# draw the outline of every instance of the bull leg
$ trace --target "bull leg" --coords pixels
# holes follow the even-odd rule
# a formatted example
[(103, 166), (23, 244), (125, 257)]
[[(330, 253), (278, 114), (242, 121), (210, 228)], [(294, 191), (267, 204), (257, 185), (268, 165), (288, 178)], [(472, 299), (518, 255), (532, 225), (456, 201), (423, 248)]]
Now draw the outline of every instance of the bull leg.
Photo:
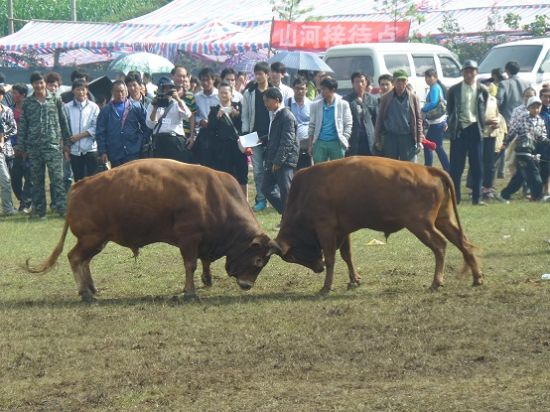
[(77, 243), (69, 253), (68, 256), (75, 280), (78, 286), (78, 291), (83, 301), (88, 303), (92, 301), (93, 296), (96, 292), (89, 267), (90, 260), (102, 250), (104, 246), (104, 242), (93, 237), (88, 237), (86, 238), (79, 238)]
[(209, 287), (213, 286), (212, 285), (212, 278), (210, 268), (211, 262), (203, 259), (201, 259), (202, 266), (203, 270), (202, 276), (201, 278), (204, 286)]
[(185, 275), (185, 283), (183, 297), (184, 301), (196, 300), (199, 298), (196, 294), (194, 282), (194, 273), (196, 269), (197, 265), (197, 254), (196, 250), (192, 250), (195, 248), (188, 248), (180, 247), (181, 254), (184, 261)]
[(319, 234), (320, 242), (324, 257), (325, 261), (326, 270), (326, 274), (323, 288), (318, 292), (321, 294), (328, 294), (331, 289), (333, 281), (335, 260), (337, 246), (333, 231), (324, 228), (322, 233)]
[(456, 223), (451, 220), (448, 216), (438, 216), (436, 223), (436, 227), (443, 233), (446, 238), (462, 252), (465, 264), (471, 270), (473, 278), (473, 286), (478, 286), (483, 284), (483, 276), (481, 272), (478, 259), (474, 251), (474, 247), (460, 229)]
[(350, 236), (349, 234), (344, 237), (344, 241), (340, 247), (340, 253), (342, 258), (345, 262), (347, 264), (350, 282), (349, 281), (348, 288), (357, 287), (360, 283), (361, 276), (357, 273), (355, 269), (352, 261), (351, 246)]
[(435, 270), (433, 282), (431, 286), (431, 290), (436, 290), (443, 285), (443, 273), (446, 248), (446, 242), (443, 236), (435, 227), (431, 222), (418, 222), (418, 224), (407, 228), (421, 241), (432, 250), (435, 256)]

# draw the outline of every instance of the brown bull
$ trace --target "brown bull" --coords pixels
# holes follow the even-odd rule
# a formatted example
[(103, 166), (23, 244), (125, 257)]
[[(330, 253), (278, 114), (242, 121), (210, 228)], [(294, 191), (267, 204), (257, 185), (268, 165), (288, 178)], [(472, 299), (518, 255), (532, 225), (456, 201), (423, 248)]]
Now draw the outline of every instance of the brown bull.
[(258, 224), (237, 181), (231, 175), (200, 166), (188, 165), (170, 160), (150, 159), (136, 161), (75, 183), (70, 192), (66, 219), (61, 239), (49, 258), (38, 267), (26, 267), (31, 272), (44, 272), (53, 266), (62, 251), (68, 227), (77, 238), (77, 243), (68, 254), (69, 259), (82, 299), (88, 302), (96, 292), (89, 266), (91, 259), (101, 251), (109, 241), (130, 248), (137, 257), (139, 248), (155, 242), (163, 242), (179, 247), (183, 260), (186, 274), (184, 297), (188, 298), (195, 297), (194, 274), (198, 258), (203, 262), (203, 284), (211, 286), (210, 263), (226, 255), (226, 272), (235, 278), (242, 289), (251, 289), (259, 273), (269, 260), (273, 243)]
[(401, 161), (376, 157), (352, 157), (313, 166), (297, 173), (293, 180), (280, 230), (275, 241), (279, 247), (276, 251), (286, 261), (300, 264), (321, 273), (326, 263), (326, 277), (321, 293), (328, 293), (332, 285), (336, 250), (338, 249), (349, 270), (350, 287), (358, 285), (360, 278), (352, 264), (350, 234), (362, 228), (367, 228), (382, 232), (387, 236), (404, 228), (409, 230), (434, 252), (436, 264), (432, 288), (436, 289), (443, 284), (443, 272), (446, 247), (445, 237), (462, 252), (466, 266), (473, 272), (473, 285), (480, 285), (483, 281), (474, 249), (462, 230), (457, 210), (454, 185), (447, 173), (438, 169)]

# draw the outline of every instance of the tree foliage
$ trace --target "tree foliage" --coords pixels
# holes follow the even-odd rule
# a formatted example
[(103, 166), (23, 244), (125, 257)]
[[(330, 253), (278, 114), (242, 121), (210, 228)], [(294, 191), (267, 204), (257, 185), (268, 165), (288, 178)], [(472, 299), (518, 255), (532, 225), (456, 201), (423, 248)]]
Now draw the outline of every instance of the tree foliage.
[(376, 0), (376, 11), (387, 14), (391, 17), (393, 22), (404, 21), (415, 21), (419, 23), (425, 21), (424, 15), (417, 10), (416, 0)]
[[(153, 11), (165, 5), (171, 1), (163, 0), (95, 0), (91, 1), (77, 0), (77, 20), (82, 21), (109, 22), (118, 22), (130, 19)], [(24, 25), (26, 20), (36, 19), (51, 20), (70, 20), (70, 0), (13, 0), (13, 8), (14, 18), (22, 21), (15, 21), (15, 30), (20, 29)], [(7, 8), (7, 1), (0, 1), (0, 36), (8, 35)]]
[(303, 7), (301, 4), (303, 0), (270, 0), (270, 4), (272, 5), (272, 9), (277, 19), (286, 21), (290, 22), (299, 20), (303, 19), (305, 20), (309, 20), (313, 18), (313, 16), (307, 16), (312, 12), (315, 7)]

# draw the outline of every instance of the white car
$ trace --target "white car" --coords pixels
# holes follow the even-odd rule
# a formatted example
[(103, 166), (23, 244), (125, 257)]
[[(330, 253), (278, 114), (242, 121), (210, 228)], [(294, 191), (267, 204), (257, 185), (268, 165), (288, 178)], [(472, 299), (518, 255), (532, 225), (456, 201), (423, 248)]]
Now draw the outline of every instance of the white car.
[(491, 71), (496, 68), (500, 68), (503, 72), (507, 62), (512, 61), (517, 61), (521, 67), (518, 76), (532, 84), (538, 91), (544, 83), (550, 82), (550, 38), (539, 38), (535, 39), (524, 40), (501, 44), (492, 48), (479, 66), (479, 75), (480, 79), (487, 79), (491, 77)]
[(461, 67), (454, 55), (444, 47), (436, 45), (419, 43), (365, 43), (336, 46), (328, 49), (325, 54), (324, 59), (329, 66), (334, 70), (338, 86), (338, 93), (344, 95), (352, 91), (351, 76), (354, 72), (362, 72), (370, 77), (374, 88), (372, 93), (377, 94), (378, 79), (381, 74), (390, 74), (399, 69), (405, 70), (408, 74), (410, 83), (423, 103), (429, 88), (425, 82), (424, 74), (429, 68), (437, 70), (439, 80), (448, 88), (462, 80)]

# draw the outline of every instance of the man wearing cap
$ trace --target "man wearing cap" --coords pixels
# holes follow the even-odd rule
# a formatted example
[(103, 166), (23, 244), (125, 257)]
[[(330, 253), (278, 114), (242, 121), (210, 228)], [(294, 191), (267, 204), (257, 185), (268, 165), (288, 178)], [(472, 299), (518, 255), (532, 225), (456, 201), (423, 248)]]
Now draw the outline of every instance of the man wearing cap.
[[(477, 62), (470, 60), (466, 60), (462, 68), (463, 81), (449, 88), (447, 103), (448, 123), (448, 132), (451, 140), (450, 151), (450, 174), (455, 186), (457, 203), (460, 203), (461, 195), (461, 179), (465, 166), (466, 156), (469, 160), (469, 165), (472, 175), (472, 204), (477, 205), (486, 205), (480, 201), (481, 191), (482, 167), (482, 138), (485, 125), (485, 117), (486, 105), (489, 94), (487, 88), (475, 80), (478, 70)], [(494, 120), (495, 126), (499, 120)]]
[(547, 136), (547, 130), (543, 119), (539, 116), (541, 111), (542, 105), (541, 99), (537, 96), (532, 96), (527, 103), (527, 107), (528, 113), (524, 113), (512, 124), (508, 135), (505, 142), (505, 146), (510, 144), (515, 138), (515, 149), (516, 159), (515, 163), (517, 168), (516, 172), (508, 184), (502, 191), (500, 196), (503, 200), (508, 201), (512, 195), (521, 188), (523, 181), (526, 181), (531, 191), (531, 201), (542, 200), (542, 181), (535, 157), (538, 151), (548, 147), (550, 141)]
[(122, 80), (116, 80), (112, 86), (112, 100), (106, 105), (101, 108), (97, 121), (96, 128), (96, 138), (98, 146), (98, 153), (103, 164), (110, 162), (111, 167), (116, 167), (140, 157), (144, 140), (150, 136), (151, 131), (147, 128), (145, 119), (146, 113), (144, 108), (140, 105), (133, 104), (129, 101), (127, 88), (125, 84)]
[(183, 162), (189, 162), (189, 152), (186, 148), (186, 138), (184, 130), (183, 121), (187, 120), (191, 117), (192, 113), (180, 97), (175, 84), (169, 77), (162, 77), (158, 83), (157, 95), (152, 101), (147, 110), (146, 121), (147, 126), (152, 129), (153, 157), (177, 160)]
[[(298, 160), (299, 154), (299, 146), (296, 135), (297, 127), (297, 123), (295, 117), (289, 109), (283, 106), (283, 95), (277, 87), (269, 87), (262, 96), (266, 107), (270, 113), (270, 119), (269, 134), (265, 158), (265, 172), (262, 187), (262, 191), (266, 196), (269, 201), (279, 214), (283, 214), (291, 183)], [(274, 190), (277, 185), (279, 189), (279, 194)]]
[(423, 132), (419, 101), (416, 95), (407, 88), (408, 76), (406, 70), (398, 70), (393, 73), (394, 88), (380, 98), (380, 105), (375, 125), (375, 149), (382, 152), (385, 157), (407, 161), (414, 161), (417, 152), (422, 149)]

